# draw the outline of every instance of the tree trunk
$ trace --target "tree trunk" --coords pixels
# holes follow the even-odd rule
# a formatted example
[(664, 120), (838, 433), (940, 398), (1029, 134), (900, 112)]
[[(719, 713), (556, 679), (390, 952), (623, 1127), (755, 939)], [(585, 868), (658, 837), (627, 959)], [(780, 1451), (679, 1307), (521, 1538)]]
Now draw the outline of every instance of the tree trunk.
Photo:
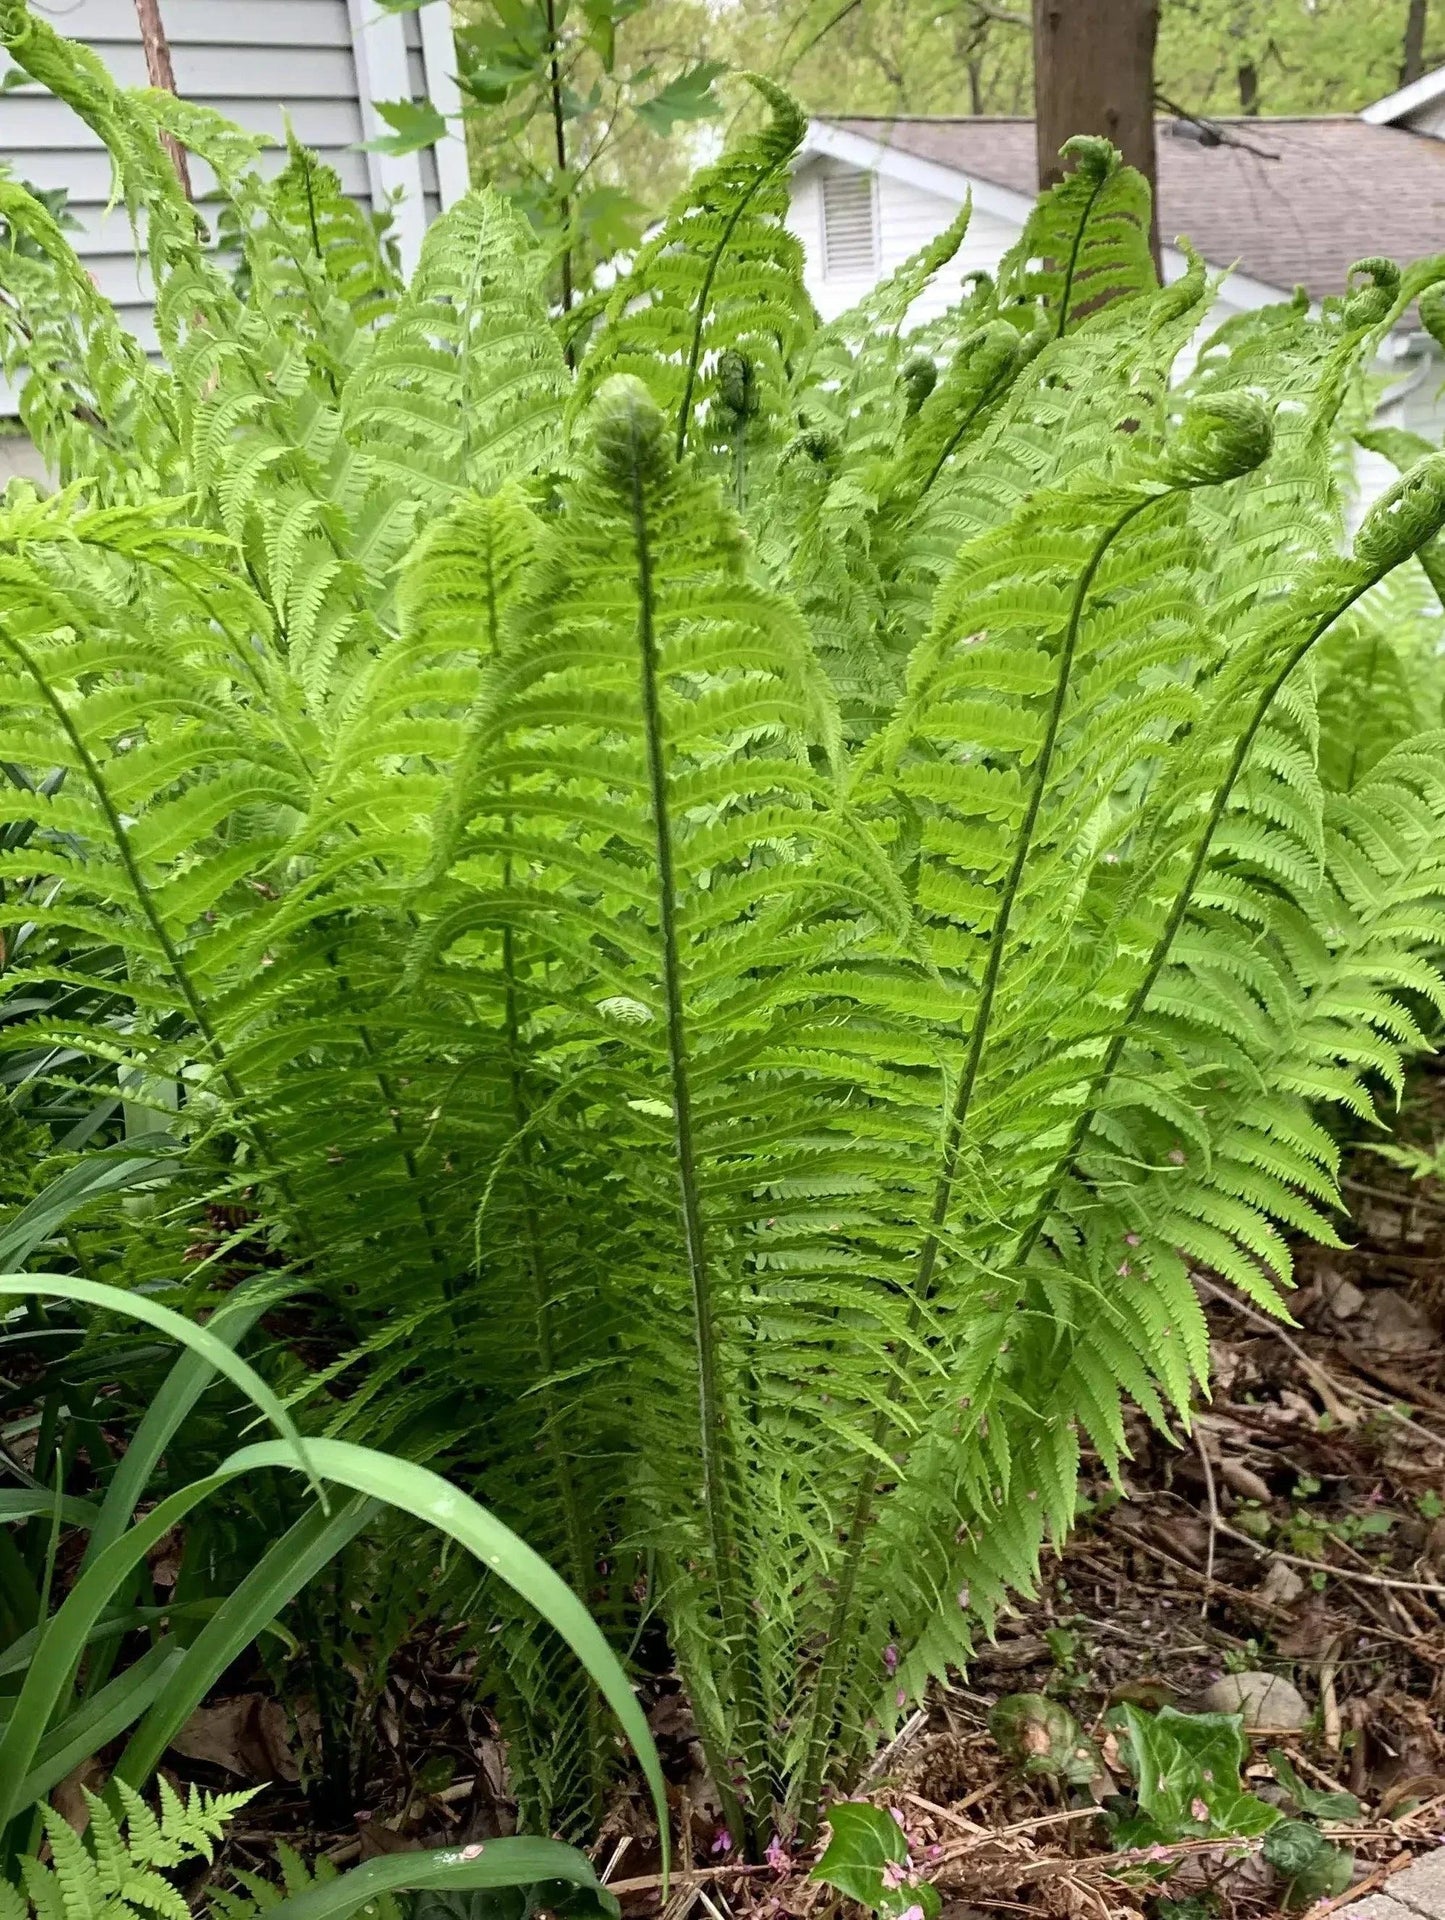
[[(150, 87), (176, 95), (178, 91), (168, 42), (159, 8), (159, 0), (135, 0), (135, 9), (140, 29)], [(161, 136), (187, 200), (194, 199), (185, 149), (169, 133)]]
[(1240, 64), (1237, 70), (1237, 80), (1241, 111), (1244, 115), (1257, 116), (1259, 112), (1258, 97), (1258, 69), (1253, 61), (1247, 59)]
[[(1158, 0), (1033, 0), (1036, 124), (1039, 183), (1041, 188), (1057, 183), (1065, 172), (1058, 152), (1067, 139), (1080, 133), (1106, 136), (1155, 188), (1157, 174), (1154, 117), (1154, 56), (1158, 25)], [(1151, 247), (1158, 260), (1157, 208), (1151, 224)]]
[(1428, 0), (1410, 0), (1405, 29), (1399, 82), (1402, 87), (1420, 78), (1424, 71), (1424, 49)]

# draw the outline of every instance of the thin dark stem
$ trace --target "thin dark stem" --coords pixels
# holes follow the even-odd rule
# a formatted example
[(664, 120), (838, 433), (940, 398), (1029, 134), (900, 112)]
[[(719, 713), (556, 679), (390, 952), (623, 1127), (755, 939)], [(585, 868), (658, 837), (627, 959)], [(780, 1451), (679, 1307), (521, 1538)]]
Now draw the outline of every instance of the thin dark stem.
[[(560, 46), (556, 13), (556, 0), (544, 0), (548, 50), (548, 84), (556, 163), (561, 191), (559, 204), (563, 226), (564, 242), (560, 262), (562, 285), (562, 310), (564, 315), (570, 312), (575, 299), (573, 273), (571, 222), (571, 197), (566, 182), (568, 159), (567, 154), (560, 59)], [(567, 353), (568, 365), (574, 364), (570, 346)]]
[[(761, 1779), (761, 1719), (747, 1651), (746, 1615), (739, 1589), (738, 1555), (727, 1481), (729, 1434), (696, 1157), (689, 1059), (676, 920), (676, 883), (659, 692), (649, 525), (641, 470), (633, 462), (630, 487), (638, 570), (638, 629), (642, 702), (657, 868), (659, 928), (681, 1210), (692, 1297), (698, 1380), (702, 1497), (740, 1737), (745, 1792)], [(744, 1818), (732, 1782), (721, 1776), (716, 1783), (729, 1804), (728, 1817), (742, 1825)]]
[[(953, 1193), (965, 1128), (980, 1072), (1012, 914), (1031, 849), (1070, 685), (1071, 671), (1088, 594), (1109, 547), (1144, 509), (1167, 493), (1139, 499), (1102, 534), (1079, 578), (1061, 644), (1053, 694), (1030, 794), (1000, 898), (966, 1055), (948, 1122), (928, 1230), (919, 1250), (908, 1323), (910, 1332), (917, 1330), (928, 1297)], [(800, 1807), (800, 1838), (809, 1843), (816, 1828), (826, 1760), (843, 1670), (856, 1638), (853, 1604), (863, 1555), (863, 1541), (871, 1525), (877, 1498), (877, 1472), (869, 1465), (860, 1479), (848, 1521), (846, 1555), (838, 1583), (816, 1689)], [(896, 1375), (886, 1404), (875, 1416), (872, 1440), (876, 1449), (885, 1442), (891, 1409), (902, 1391), (902, 1380)]]
[(1094, 207), (1105, 183), (1106, 176), (1096, 182), (1085, 210), (1076, 227), (1065, 273), (1056, 338), (1062, 338), (1066, 331), (1073, 286), (1084, 236)]

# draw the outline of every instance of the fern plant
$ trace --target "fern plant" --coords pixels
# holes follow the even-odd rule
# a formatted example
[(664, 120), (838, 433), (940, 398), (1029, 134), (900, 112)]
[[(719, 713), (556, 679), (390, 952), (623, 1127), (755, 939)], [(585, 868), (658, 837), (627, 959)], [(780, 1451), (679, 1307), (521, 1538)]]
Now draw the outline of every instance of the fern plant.
[[(149, 1095), (186, 1151), (175, 1194), (228, 1201), (309, 1300), (317, 1337), (266, 1358), (305, 1432), (384, 1444), (440, 1463), (545, 1551), (625, 1651), (660, 1616), (688, 1688), (731, 1835), (756, 1848), (779, 1823), (812, 1835), (826, 1794), (1036, 1574), (1040, 1547), (1070, 1526), (1081, 1443), (1115, 1470), (1126, 1452), (1122, 1402), (1185, 1418), (1208, 1373), (1193, 1263), (1283, 1314), (1293, 1232), (1334, 1237), (1336, 1150), (1323, 1108), (1374, 1116), (1438, 1004), (1445, 785), (1433, 717), (1414, 712), (1348, 782), (1336, 778), (1319, 652), (1445, 520), (1445, 461), (1425, 457), (1344, 542), (1331, 443), (1355, 370), (1437, 271), (1370, 260), (1318, 314), (1294, 304), (1226, 324), (1174, 381), (1214, 291), (1202, 264), (1160, 289), (1149, 261), (1147, 191), (1105, 143), (1085, 141), (996, 277), (971, 276), (943, 318), (910, 330), (911, 304), (957, 249), (967, 218), (839, 321), (816, 323), (783, 219), (797, 108), (759, 82), (771, 119), (699, 176), (614, 290), (573, 370), (557, 345), (530, 239), (500, 201), (473, 195), (434, 226), (415, 283), (399, 288), (325, 172), (299, 151), (273, 186), (224, 124), (149, 95), (121, 93), (11, 0), (5, 44), (108, 139), (127, 201), (145, 209), (163, 358), (148, 363), (83, 277), (43, 207), (3, 186), (0, 215), (28, 244), (6, 351), (64, 491), (7, 499), (0, 528), (6, 753), (45, 776), (6, 796), (4, 819), (36, 823), (3, 857), (35, 930), (12, 982), (42, 1002), (9, 1030), (58, 1086), (108, 1070)], [(584, 1826), (617, 1760), (595, 1700), (565, 1684), (561, 1643), (492, 1588), (455, 1585), (451, 1604), (476, 1632), (524, 1801), (550, 1824)], [(245, 254), (240, 286), (207, 249), (167, 167), (162, 130), (211, 162)], [(105, 1271), (131, 1289), (174, 1276), (174, 1239), (116, 1229)]]
[(46, 1863), (31, 1854), (21, 1858), (16, 1882), (0, 1881), (0, 1911), (7, 1920), (139, 1920), (142, 1915), (165, 1915), (170, 1920), (187, 1920), (191, 1909), (164, 1871), (198, 1861), (210, 1862), (227, 1823), (255, 1794), (251, 1791), (213, 1796), (193, 1787), (184, 1802), (164, 1779), (160, 1785), (160, 1810), (158, 1816), (134, 1790), (120, 1785), (117, 1790), (122, 1813), (117, 1819), (101, 1798), (87, 1792), (88, 1823), (85, 1840), (52, 1809), (44, 1809), (43, 1828), (50, 1856)]

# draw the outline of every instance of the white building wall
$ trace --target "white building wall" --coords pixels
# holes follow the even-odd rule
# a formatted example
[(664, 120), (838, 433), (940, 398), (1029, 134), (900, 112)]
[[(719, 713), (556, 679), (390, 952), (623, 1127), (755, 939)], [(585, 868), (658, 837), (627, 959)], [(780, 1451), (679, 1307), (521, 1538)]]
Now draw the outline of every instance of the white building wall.
[[(852, 171), (848, 163), (828, 158), (805, 160), (794, 176), (789, 224), (805, 248), (805, 279), (809, 292), (825, 321), (833, 319), (861, 298), (878, 279), (888, 276), (945, 229), (957, 214), (963, 198), (953, 200), (879, 173), (874, 178), (878, 247), (878, 270), (871, 274), (828, 275), (824, 268), (822, 182), (826, 176)], [(914, 325), (938, 316), (957, 298), (962, 277), (979, 269), (992, 272), (1018, 234), (1018, 226), (975, 207), (963, 245), (913, 310)]]

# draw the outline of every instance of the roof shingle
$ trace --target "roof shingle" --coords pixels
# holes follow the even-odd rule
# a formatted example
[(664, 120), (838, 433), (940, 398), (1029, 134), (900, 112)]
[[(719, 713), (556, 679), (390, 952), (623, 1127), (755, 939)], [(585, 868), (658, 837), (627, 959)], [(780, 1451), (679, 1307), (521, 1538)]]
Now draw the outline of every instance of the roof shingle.
[[(1183, 234), (1214, 267), (1230, 266), (1285, 292), (1301, 283), (1315, 300), (1344, 289), (1350, 264), (1363, 257), (1383, 254), (1401, 263), (1445, 250), (1445, 140), (1342, 116), (1221, 121), (1226, 140), (1207, 145), (1191, 123), (1160, 121), (1158, 143), (1160, 233), (1166, 243)], [(1013, 118), (893, 119), (854, 116), (828, 119), (827, 124), (1032, 197), (1037, 179), (1033, 121)]]

